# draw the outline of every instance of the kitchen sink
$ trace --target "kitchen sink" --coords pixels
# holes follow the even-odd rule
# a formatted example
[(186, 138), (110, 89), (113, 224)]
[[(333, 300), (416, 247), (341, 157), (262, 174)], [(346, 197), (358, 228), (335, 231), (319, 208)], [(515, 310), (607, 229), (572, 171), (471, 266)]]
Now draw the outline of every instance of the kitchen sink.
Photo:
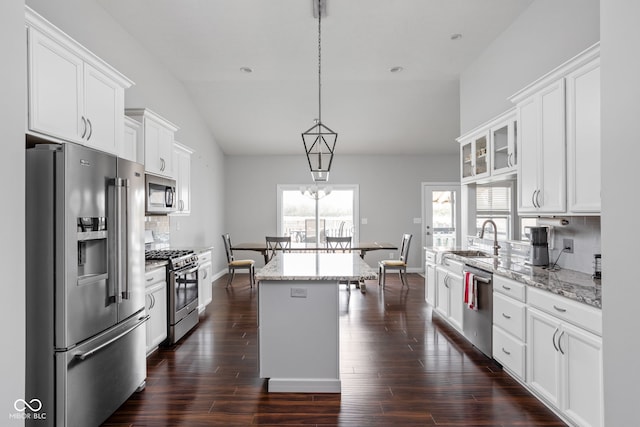
[(449, 251), (449, 253), (464, 257), (477, 258), (491, 257), (491, 255), (481, 251), (477, 250), (452, 250), (454, 251)]

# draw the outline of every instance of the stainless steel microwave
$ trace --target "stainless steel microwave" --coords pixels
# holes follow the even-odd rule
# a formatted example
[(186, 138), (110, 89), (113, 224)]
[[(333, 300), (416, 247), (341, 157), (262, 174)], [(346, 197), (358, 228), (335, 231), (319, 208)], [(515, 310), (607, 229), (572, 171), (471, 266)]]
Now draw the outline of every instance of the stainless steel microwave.
[(168, 214), (177, 210), (176, 195), (176, 181), (172, 179), (147, 174), (145, 175), (146, 199), (146, 213), (150, 215)]

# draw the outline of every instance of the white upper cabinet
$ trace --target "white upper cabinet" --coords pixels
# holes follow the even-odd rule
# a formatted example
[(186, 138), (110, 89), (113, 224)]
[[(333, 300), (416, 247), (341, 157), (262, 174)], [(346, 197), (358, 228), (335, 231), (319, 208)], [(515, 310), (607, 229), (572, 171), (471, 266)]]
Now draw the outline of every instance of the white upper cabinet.
[(125, 109), (126, 115), (134, 119), (142, 124), (142, 135), (139, 141), (143, 147), (145, 170), (146, 172), (170, 178), (175, 178), (173, 167), (173, 146), (175, 133), (179, 128), (169, 121), (150, 110), (144, 109)]
[(461, 183), (489, 181), (496, 177), (506, 174), (515, 173), (517, 162), (516, 129), (517, 131), (515, 108), (511, 109), (456, 139), (460, 144), (460, 157)]
[(516, 139), (517, 141), (517, 123), (515, 110), (510, 110), (503, 118), (500, 122), (492, 126), (490, 130), (491, 146), (491, 175), (493, 176), (515, 172), (518, 161)]
[(27, 7), (26, 12), (28, 47), (28, 113), (27, 132), (50, 137), (54, 139), (79, 143), (113, 154), (119, 154), (123, 137), (124, 90), (134, 84), (132, 82), (36, 13)]
[(577, 70), (569, 74), (566, 78), (567, 166), (568, 200), (568, 211), (578, 214), (600, 213), (601, 209), (600, 188), (601, 175), (600, 171), (601, 149), (600, 116), (600, 58), (598, 57)]
[(518, 212), (522, 214), (574, 214), (579, 215), (600, 213), (600, 99), (599, 44), (596, 44), (521, 90), (509, 99), (516, 104), (518, 131), (517, 146), (518, 158)]
[(472, 135), (460, 140), (461, 162), (461, 181), (465, 182), (474, 181), (489, 176), (490, 171), (489, 166), (489, 135), (487, 131), (482, 131), (476, 134)]
[(519, 212), (552, 213), (566, 211), (565, 155), (564, 132), (564, 82), (560, 80), (552, 84), (518, 104), (518, 122), (520, 126), (519, 151), (521, 158), (519, 165), (518, 190)]
[(141, 135), (141, 124), (127, 116), (124, 116), (124, 132), (123, 141), (119, 156), (126, 159), (136, 162), (143, 163), (144, 159), (143, 153), (139, 150), (141, 143), (139, 139)]
[(175, 215), (186, 215), (190, 214), (190, 193), (191, 187), (190, 183), (191, 169), (191, 155), (193, 154), (193, 150), (186, 146), (177, 142), (174, 142), (173, 149), (173, 159), (174, 175), (176, 180), (177, 194), (177, 211), (172, 214)]

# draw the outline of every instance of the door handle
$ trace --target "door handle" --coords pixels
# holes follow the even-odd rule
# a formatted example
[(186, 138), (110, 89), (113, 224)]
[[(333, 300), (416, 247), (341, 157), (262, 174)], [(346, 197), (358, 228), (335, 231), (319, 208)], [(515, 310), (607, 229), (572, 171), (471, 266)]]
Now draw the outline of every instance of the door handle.
[(562, 348), (561, 345), (561, 341), (562, 337), (565, 333), (565, 331), (563, 330), (558, 338), (558, 348), (561, 354), (564, 355), (565, 355), (565, 353)]
[(83, 131), (81, 137), (81, 139), (84, 139), (85, 136), (87, 131), (87, 124), (86, 120), (84, 116), (81, 116), (81, 119), (83, 123)]
[(89, 133), (87, 137), (87, 141), (90, 140), (90, 139), (92, 135), (92, 125), (91, 121), (87, 118), (87, 122), (89, 126)]
[(555, 339), (556, 339), (556, 335), (558, 334), (559, 330), (559, 328), (556, 328), (552, 338), (552, 342), (554, 347), (556, 351), (559, 351), (558, 347), (557, 347)]
[(151, 317), (147, 315), (139, 319), (141, 321), (114, 337), (102, 344), (86, 352), (82, 353), (76, 353), (73, 357), (80, 360), (84, 360), (92, 356), (101, 350), (107, 347), (126, 335), (144, 323)]

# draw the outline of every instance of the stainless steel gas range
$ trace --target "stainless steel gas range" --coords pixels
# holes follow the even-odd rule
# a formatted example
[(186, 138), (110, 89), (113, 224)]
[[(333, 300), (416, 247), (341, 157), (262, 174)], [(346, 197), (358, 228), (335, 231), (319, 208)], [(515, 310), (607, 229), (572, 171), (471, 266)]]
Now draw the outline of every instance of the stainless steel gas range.
[(197, 254), (192, 250), (183, 250), (162, 249), (158, 250), (150, 250), (145, 252), (145, 260), (150, 261), (167, 261), (167, 302), (167, 338), (164, 344), (169, 345), (175, 344), (188, 332), (198, 324), (198, 275), (199, 263)]

